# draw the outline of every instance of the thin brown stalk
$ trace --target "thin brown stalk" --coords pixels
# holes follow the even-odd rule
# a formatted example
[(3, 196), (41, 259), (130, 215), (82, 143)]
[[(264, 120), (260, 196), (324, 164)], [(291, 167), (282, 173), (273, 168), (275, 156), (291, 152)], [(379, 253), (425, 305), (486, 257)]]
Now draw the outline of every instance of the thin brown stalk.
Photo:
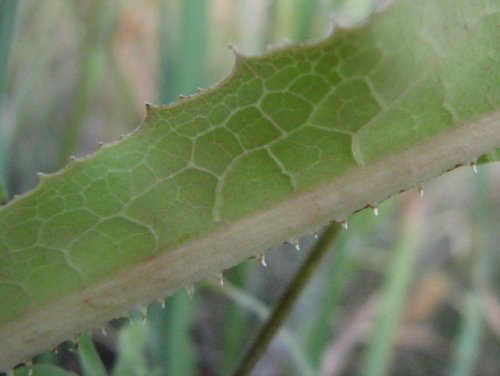
[(248, 376), (262, 356), (290, 313), (305, 287), (317, 269), (318, 265), (322, 259), (331, 248), (338, 236), (341, 226), (335, 222), (329, 226), (319, 240), (316, 245), (310, 252), (306, 259), (290, 283), (273, 310), (269, 318), (260, 331), (236, 370), (233, 374), (235, 376)]

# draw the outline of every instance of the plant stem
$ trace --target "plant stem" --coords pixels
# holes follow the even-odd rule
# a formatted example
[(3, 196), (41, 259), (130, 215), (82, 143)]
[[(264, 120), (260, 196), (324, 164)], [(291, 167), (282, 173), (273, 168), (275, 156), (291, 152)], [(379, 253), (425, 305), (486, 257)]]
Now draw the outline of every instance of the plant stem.
[(238, 376), (249, 375), (252, 370), (267, 348), (289, 314), (297, 301), (301, 293), (311, 278), (321, 260), (332, 246), (336, 239), (339, 233), (340, 225), (336, 224), (332, 224), (328, 228), (308, 256), (289, 285), (271, 314), (268, 320), (261, 329), (253, 343), (233, 375)]
[[(256, 316), (259, 320), (264, 321), (270, 317), (270, 310), (266, 305), (243, 289), (226, 280), (223, 287), (213, 280), (208, 280), (202, 285), (210, 290), (221, 294), (241, 308), (243, 310)], [(311, 364), (306, 353), (296, 337), (284, 327), (279, 334), (277, 340), (281, 341), (286, 348), (290, 355), (292, 365), (299, 375), (315, 375), (316, 373)], [(229, 375), (231, 370), (229, 359), (237, 359), (235, 355), (229, 358), (235, 351), (239, 351), (239, 342), (236, 349), (230, 349), (228, 345), (223, 348), (224, 357), (228, 359), (224, 364), (227, 368), (221, 368), (220, 375)], [(226, 320), (226, 327), (231, 328), (231, 322)], [(239, 326), (243, 326), (246, 321), (240, 321)], [(246, 330), (240, 335), (246, 336), (248, 331)], [(225, 354), (229, 349), (229, 355)], [(237, 342), (233, 341), (233, 344)]]

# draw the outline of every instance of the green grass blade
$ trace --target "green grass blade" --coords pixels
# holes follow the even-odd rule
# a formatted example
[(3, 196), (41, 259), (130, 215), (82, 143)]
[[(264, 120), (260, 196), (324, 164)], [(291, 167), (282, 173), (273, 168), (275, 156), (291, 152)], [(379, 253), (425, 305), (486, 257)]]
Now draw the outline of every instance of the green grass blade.
[[(169, 17), (167, 5), (162, 8), (163, 16), (160, 22), (161, 33), (160, 38), (160, 48), (163, 65), (160, 89), (160, 99), (162, 103), (169, 103), (178, 100), (179, 95), (190, 95), (196, 92), (199, 87), (203, 87), (206, 83), (205, 70), (208, 35), (208, 16), (210, 0), (183, 0), (181, 3), (179, 27), (181, 31), (178, 36), (169, 33), (168, 23), (176, 21)], [(176, 44), (172, 41), (177, 38)], [(173, 7), (170, 3), (168, 7)]]
[(464, 314), (458, 338), (455, 345), (456, 347), (450, 375), (457, 376), (466, 376), (475, 374), (475, 370), (480, 352), (482, 331), (482, 306), (480, 298), (478, 294), (474, 292), (468, 292), (465, 297), (464, 308)]
[(196, 368), (195, 357), (191, 334), (192, 316), (196, 306), (196, 299), (190, 300), (186, 291), (181, 291), (167, 299), (163, 310), (158, 306), (150, 306), (148, 337), (148, 349), (152, 356), (152, 360), (155, 367), (160, 367), (164, 375), (187, 375), (196, 374)]
[(3, 100), (7, 87), (7, 72), (12, 41), (13, 39), (17, 15), (18, 1), (14, 0), (3, 0), (0, 4), (0, 78), (0, 100), (3, 104)]
[[(228, 374), (235, 367), (236, 361), (244, 349), (245, 344), (248, 337), (247, 316), (244, 309), (237, 304), (229, 304), (226, 309), (225, 313), (225, 324), (222, 337), (223, 342), (222, 349), (222, 358), (219, 363), (219, 374), (224, 375)], [(240, 289), (244, 289), (247, 284), (248, 275), (251, 267), (251, 263), (242, 263), (229, 271), (229, 277), (224, 280), (227, 285), (227, 280), (231, 281), (232, 285)]]
[[(84, 24), (85, 30), (85, 34), (80, 53), (82, 62), (80, 70), (79, 86), (74, 103), (74, 109), (68, 121), (68, 125), (65, 133), (60, 152), (59, 161), (59, 165), (64, 165), (75, 151), (81, 138), (82, 128), (89, 113), (91, 106), (95, 105), (95, 97), (102, 79), (107, 59), (107, 50), (109, 50), (111, 45), (110, 41), (113, 34), (114, 28), (108, 26), (113, 23), (106, 17), (107, 13), (107, 9), (111, 5), (107, 2), (97, 1), (94, 0), (89, 7), (91, 10), (85, 20)], [(74, 11), (78, 13), (82, 13), (81, 4), (76, 3)]]
[(495, 245), (493, 239), (484, 235), (494, 233), (494, 228), (496, 221), (492, 212), (490, 202), (491, 196), (489, 178), (486, 172), (480, 170), (474, 178), (474, 188), (475, 204), (471, 220), (473, 224), (473, 249), (471, 262), (472, 266), (469, 273), (472, 289), (465, 294), (463, 305), (463, 314), (459, 332), (455, 344), (454, 354), (450, 368), (450, 375), (457, 376), (463, 376), (475, 374), (481, 354), (482, 341), (485, 336), (484, 317), (487, 313), (484, 303), (481, 299), (482, 290), (495, 285), (494, 275), (495, 261), (494, 257)]
[(118, 348), (118, 356), (115, 365), (111, 374), (113, 376), (143, 376), (164, 375), (158, 370), (153, 370), (148, 367), (144, 351), (146, 340), (146, 325), (139, 323), (127, 326), (121, 329), (119, 333)]
[(100, 357), (97, 351), (93, 342), (91, 333), (88, 332), (81, 335), (79, 341), (78, 355), (79, 359), (83, 372), (84, 376), (107, 376), (108, 374)]
[(311, 36), (311, 32), (313, 27), (314, 20), (316, 20), (315, 13), (318, 9), (319, 4), (319, 0), (299, 0), (297, 6), (295, 7), (296, 15), (297, 20), (295, 37), (297, 41), (304, 42), (308, 40)]
[(409, 288), (416, 271), (415, 265), (417, 260), (420, 232), (419, 223), (421, 219), (411, 211), (416, 210), (416, 204), (408, 206), (405, 220), (400, 231), (400, 238), (396, 247), (393, 262), (388, 273), (387, 279), (382, 291), (383, 301), (366, 356), (363, 366), (362, 375), (371, 376), (382, 376), (387, 375), (390, 368), (393, 350), (393, 344), (405, 307), (406, 298), (408, 294)]
[(18, 4), (18, 0), (4, 0), (0, 2), (0, 205), (6, 200), (7, 193), (4, 187), (6, 176), (5, 169), (7, 145), (5, 131), (5, 127), (3, 123), (4, 119), (4, 113), (3, 109), (4, 105), (4, 101), (7, 85), (7, 72), (11, 47), (15, 26)]
[(314, 364), (318, 364), (328, 342), (332, 336), (330, 325), (331, 319), (335, 313), (340, 304), (341, 296), (348, 282), (355, 274), (356, 268), (350, 265), (349, 254), (348, 249), (345, 245), (348, 235), (347, 233), (340, 236), (335, 245), (335, 251), (333, 255), (330, 275), (331, 277), (328, 290), (325, 293), (324, 303), (316, 314), (314, 320), (311, 320), (311, 325), (308, 330), (303, 348), (306, 349)]

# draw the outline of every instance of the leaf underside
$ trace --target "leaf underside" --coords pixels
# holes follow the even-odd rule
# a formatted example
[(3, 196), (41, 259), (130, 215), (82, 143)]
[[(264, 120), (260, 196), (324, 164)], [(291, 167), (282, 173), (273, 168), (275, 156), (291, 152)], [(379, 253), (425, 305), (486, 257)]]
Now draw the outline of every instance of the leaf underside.
[[(8, 367), (78, 331), (103, 322), (141, 302), (121, 296), (127, 294), (126, 272), (171, 252), (182, 258), (179, 248), (215, 234), (223, 237), (225, 230), (234, 224), (300, 197), (358, 171), (367, 171), (378, 162), (440, 136), (446, 145), (448, 133), (489, 116), (495, 121), (500, 102), (499, 8), (494, 1), (447, 0), (439, 1), (402, 1), (363, 27), (352, 30), (339, 29), (321, 43), (308, 46), (288, 46), (257, 57), (236, 56), (236, 68), (224, 83), (170, 106), (149, 106), (145, 121), (138, 130), (116, 143), (104, 145), (93, 155), (73, 161), (59, 173), (43, 176), (38, 188), (0, 208), (0, 342), (0, 369)], [(95, 308), (80, 318), (64, 317), (65, 329), (44, 328), (46, 334), (52, 330), (58, 334), (30, 347), (27, 333), (13, 339), (8, 327), (25, 319), (38, 323), (37, 313), (65, 299), (72, 299), (83, 291), (106, 284), (118, 275), (124, 276), (124, 282), (113, 290), (118, 302), (109, 310)], [(472, 157), (456, 157), (439, 172), (429, 170), (418, 176), (431, 177), (460, 163), (467, 163), (489, 151), (484, 160), (498, 160), (500, 141), (496, 138)], [(206, 275), (203, 265), (214, 251), (198, 252), (199, 265), (189, 264), (178, 281), (195, 281)], [(252, 252), (232, 249), (233, 255), (226, 260), (222, 250), (214, 269), (227, 267), (245, 259)], [(370, 195), (370, 182), (366, 180), (363, 206), (376, 203), (381, 197)], [(386, 180), (385, 197), (402, 189)], [(293, 236), (303, 235), (304, 229), (291, 226), (283, 233)], [(165, 291), (180, 287), (179, 282), (167, 285)], [(406, 181), (402, 185), (408, 187), (420, 182)], [(315, 226), (322, 218), (306, 222)], [(147, 290), (148, 279), (145, 275), (143, 290)]]

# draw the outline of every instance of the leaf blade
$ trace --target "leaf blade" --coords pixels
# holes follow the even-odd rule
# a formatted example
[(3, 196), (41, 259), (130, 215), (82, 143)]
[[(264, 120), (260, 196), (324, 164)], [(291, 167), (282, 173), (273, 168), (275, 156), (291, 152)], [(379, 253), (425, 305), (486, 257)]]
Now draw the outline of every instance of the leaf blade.
[[(364, 27), (348, 31), (340, 30), (324, 42), (306, 47), (290, 46), (256, 58), (237, 57), (235, 72), (218, 87), (175, 105), (149, 108), (143, 127), (119, 143), (105, 146), (86, 160), (73, 162), (61, 172), (44, 179), (38, 189), (0, 209), (0, 249), (1, 301), (10, 303), (0, 306), (0, 338), (11, 338), (24, 321), (41, 321), (53, 329), (52, 335), (34, 341), (30, 354), (94, 325), (99, 325), (137, 303), (145, 303), (207, 275), (215, 273), (292, 236), (303, 234), (332, 219), (342, 221), (355, 211), (475, 158), (499, 146), (499, 77), (495, 63), (499, 51), (491, 48), (498, 33), (492, 26), (498, 17), (489, 2), (428, 2), (405, 1)], [(465, 64), (466, 79), (452, 63), (468, 51), (467, 43), (485, 39), (467, 55), (474, 62)], [(12, 362), (25, 340), (13, 341), (0, 358), (0, 364)], [(422, 32), (441, 33), (435, 42), (442, 50), (438, 56)], [(72, 325), (62, 328), (50, 315), (63, 311)], [(449, 44), (463, 34), (464, 25), (469, 29), (465, 43), (458, 50)], [(448, 19), (449, 10), (460, 16), (456, 24)], [(445, 95), (452, 80), (456, 96)], [(445, 77), (439, 76), (445, 68), (453, 73)], [(299, 110), (289, 117), (288, 106)], [(127, 289), (127, 296), (116, 292)], [(466, 94), (474, 89), (473, 99)], [(144, 289), (147, 271), (148, 287)]]

